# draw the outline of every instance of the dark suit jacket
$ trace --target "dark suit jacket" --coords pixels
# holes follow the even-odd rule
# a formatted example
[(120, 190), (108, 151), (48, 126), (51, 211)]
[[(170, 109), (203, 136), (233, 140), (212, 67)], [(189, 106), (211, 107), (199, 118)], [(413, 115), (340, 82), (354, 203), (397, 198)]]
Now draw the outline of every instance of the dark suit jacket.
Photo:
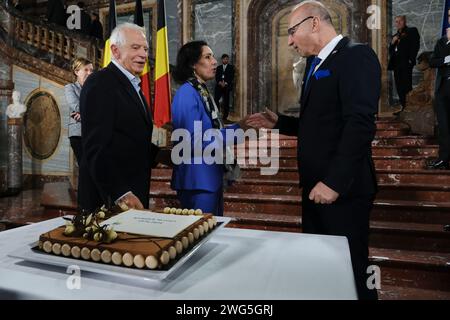
[[(235, 70), (233, 65), (229, 64), (228, 64), (224, 73), (223, 69), (223, 65), (217, 67), (216, 74), (216, 83), (223, 80), (228, 83), (227, 89), (232, 91), (233, 86)], [(217, 84), (217, 87), (222, 88), (218, 86)]]
[(145, 111), (139, 96), (128, 79), (114, 64), (110, 63), (107, 67), (89, 77), (83, 86), (80, 98), (80, 110), (83, 121), (82, 130), (83, 156), (80, 167), (79, 186), (79, 204), (82, 209), (92, 210), (104, 204), (111, 205), (126, 192), (131, 191), (138, 197), (144, 206), (148, 207), (151, 168), (154, 164), (155, 157), (158, 149), (151, 141), (153, 127), (151, 115)]
[[(300, 177), (300, 184), (306, 190), (310, 190), (320, 181), (340, 194), (340, 197), (362, 195), (372, 195), (376, 193), (376, 183), (374, 166), (371, 154), (371, 143), (376, 132), (375, 115), (377, 113), (381, 87), (381, 68), (377, 57), (371, 48), (365, 45), (351, 43), (348, 38), (344, 38), (338, 44), (334, 50), (310, 79), (307, 88), (302, 90), (300, 118), (280, 116), (276, 128), (280, 129), (281, 134), (298, 135), (298, 161)], [(311, 62), (311, 57), (305, 67), (308, 72)]]
[(430, 67), (434, 68), (438, 68), (435, 91), (437, 92), (442, 84), (444, 79), (450, 77), (450, 64), (445, 64), (445, 57), (450, 55), (450, 44), (447, 45), (448, 40), (446, 36), (438, 41), (431, 56), (430, 61)]
[[(388, 70), (393, 70), (399, 68), (404, 68), (408, 67), (412, 68), (416, 63), (417, 55), (419, 51), (420, 47), (420, 36), (417, 28), (413, 27), (406, 27), (400, 32), (401, 41), (396, 45), (390, 44), (389, 51), (389, 59)], [(395, 49), (397, 46), (397, 52)]]

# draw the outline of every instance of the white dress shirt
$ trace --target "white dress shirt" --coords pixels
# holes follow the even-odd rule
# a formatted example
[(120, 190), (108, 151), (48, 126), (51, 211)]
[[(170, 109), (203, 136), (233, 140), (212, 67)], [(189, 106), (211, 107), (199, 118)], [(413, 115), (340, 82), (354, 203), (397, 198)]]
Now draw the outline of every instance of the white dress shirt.
[(322, 64), (328, 57), (333, 51), (337, 45), (343, 38), (344, 37), (340, 34), (334, 38), (319, 52), (318, 57), (319, 59), (320, 57), (321, 61), (316, 67), (314, 71), (315, 72), (319, 69)]

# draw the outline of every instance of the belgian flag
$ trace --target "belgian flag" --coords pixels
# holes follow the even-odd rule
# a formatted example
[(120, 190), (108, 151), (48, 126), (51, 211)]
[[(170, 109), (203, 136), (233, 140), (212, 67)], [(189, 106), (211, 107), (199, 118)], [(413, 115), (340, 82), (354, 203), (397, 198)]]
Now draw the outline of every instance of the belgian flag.
[[(151, 106), (151, 92), (150, 73), (150, 69), (148, 56), (144, 69), (140, 75), (141, 83), (141, 89), (146, 99), (148, 106)], [(134, 23), (139, 26), (144, 27), (144, 16), (142, 2), (141, 0), (136, 0), (135, 8)]]
[(108, 34), (106, 38), (103, 54), (103, 61), (102, 66), (103, 68), (107, 66), (111, 61), (110, 37), (112, 30), (116, 27), (117, 23), (117, 19), (116, 8), (115, 0), (110, 0), (109, 9), (109, 17), (108, 30)]
[(158, 12), (157, 15), (158, 22), (157, 31), (156, 58), (155, 59), (155, 95), (154, 116), (153, 114), (154, 124), (158, 127), (160, 127), (171, 120), (170, 114), (171, 96), (170, 84), (169, 67), (168, 42), (167, 29), (166, 24), (165, 5), (164, 0), (158, 0), (157, 7)]

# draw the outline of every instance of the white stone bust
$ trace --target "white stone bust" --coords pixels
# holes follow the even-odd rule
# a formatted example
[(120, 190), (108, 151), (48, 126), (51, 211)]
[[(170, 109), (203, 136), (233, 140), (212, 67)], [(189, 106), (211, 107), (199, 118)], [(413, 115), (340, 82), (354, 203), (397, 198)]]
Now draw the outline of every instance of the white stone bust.
[(20, 92), (18, 91), (13, 91), (12, 97), (13, 99), (13, 103), (8, 106), (6, 112), (7, 116), (10, 118), (21, 118), (26, 111), (26, 107), (24, 104), (20, 103)]

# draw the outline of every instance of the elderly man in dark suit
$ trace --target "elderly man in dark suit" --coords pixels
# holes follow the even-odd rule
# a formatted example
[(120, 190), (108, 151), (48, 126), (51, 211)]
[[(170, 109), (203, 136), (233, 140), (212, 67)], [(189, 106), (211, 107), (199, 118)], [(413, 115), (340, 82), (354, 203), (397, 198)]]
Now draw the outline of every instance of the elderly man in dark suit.
[(389, 49), (389, 59), (388, 70), (392, 70), (394, 74), (394, 78), (397, 91), (401, 105), (401, 110), (395, 113), (397, 115), (405, 109), (406, 105), (406, 94), (412, 90), (412, 78), (413, 68), (416, 64), (417, 55), (420, 48), (420, 36), (416, 27), (408, 27), (406, 24), (406, 16), (397, 16), (395, 19), (395, 23), (397, 28), (397, 32), (393, 37)]
[(215, 96), (215, 101), (218, 106), (221, 98), (223, 99), (222, 110), (223, 108), (223, 120), (227, 120), (229, 115), (230, 103), (230, 94), (233, 88), (235, 70), (233, 65), (229, 64), (229, 56), (226, 54), (222, 54), (222, 65), (217, 67), (216, 72), (215, 81), (216, 79)]
[(123, 202), (130, 208), (148, 208), (151, 168), (155, 163), (155, 159), (158, 149), (151, 141), (153, 126), (152, 117), (139, 85), (141, 73), (148, 57), (148, 46), (144, 29), (131, 23), (124, 23), (115, 28), (110, 37), (113, 60), (108, 66), (97, 73), (90, 76), (86, 81), (81, 92), (80, 101), (81, 118), (83, 119), (82, 132), (83, 156), (80, 167), (79, 188), (79, 202), (81, 209), (92, 210), (103, 205), (111, 206), (115, 203)]
[(346, 236), (349, 243), (357, 291), (360, 299), (377, 299), (377, 290), (370, 290), (367, 285), (369, 217), (377, 187), (374, 165), (371, 155), (371, 143), (376, 133), (375, 116), (377, 111), (381, 85), (381, 68), (375, 52), (369, 46), (353, 43), (347, 38), (337, 34), (333, 26), (329, 12), (319, 1), (304, 1), (292, 11), (289, 22), (289, 43), (301, 56), (308, 57), (301, 99), (301, 109), (299, 118), (278, 115), (269, 111), (252, 115), (247, 124), (251, 126), (279, 129), (281, 134), (294, 135), (298, 136), (298, 159), (300, 178), (300, 184), (303, 188), (302, 199), (302, 217), (303, 231), (307, 233)]

